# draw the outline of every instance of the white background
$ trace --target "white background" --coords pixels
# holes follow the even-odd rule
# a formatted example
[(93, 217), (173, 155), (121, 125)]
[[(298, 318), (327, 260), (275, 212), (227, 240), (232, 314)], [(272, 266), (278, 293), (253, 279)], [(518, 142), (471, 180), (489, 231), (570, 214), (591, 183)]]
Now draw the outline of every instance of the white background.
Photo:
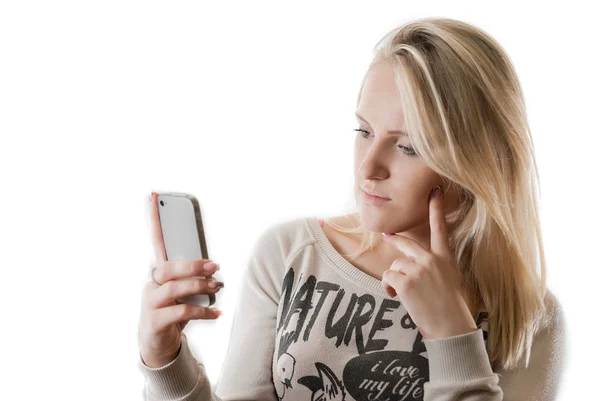
[(138, 324), (143, 287), (151, 257), (146, 202), (150, 190), (190, 192), (200, 199), (210, 256), (222, 266), (217, 276), (226, 282), (216, 304), (225, 314), (217, 321), (191, 321), (186, 328), (194, 354), (204, 356), (211, 382), (216, 382), (226, 348), (240, 274), (256, 236), (275, 223), (302, 216), (328, 217), (352, 212), (354, 117), (356, 96), (376, 42), (392, 28), (411, 19), (428, 16), (452, 17), (476, 24), (498, 39), (509, 53), (523, 86), (541, 177), (543, 230), (548, 262), (548, 286), (559, 296), (567, 317), (567, 362), (559, 400), (579, 399), (596, 387), (599, 352), (597, 311), (599, 224), (598, 200), (599, 142), (597, 20), (589, 2), (570, 1), (559, 6), (524, 1), (495, 3), (467, 2), (260, 2), (120, 1), (5, 1), (0, 4), (0, 128), (2, 283), (2, 399), (141, 400), (144, 378), (138, 367)]

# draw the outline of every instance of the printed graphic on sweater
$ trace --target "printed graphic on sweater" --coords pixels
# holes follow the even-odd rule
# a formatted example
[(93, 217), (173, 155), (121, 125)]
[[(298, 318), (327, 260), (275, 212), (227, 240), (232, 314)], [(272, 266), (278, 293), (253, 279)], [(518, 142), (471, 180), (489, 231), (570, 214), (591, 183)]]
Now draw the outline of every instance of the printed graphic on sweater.
[[(410, 316), (396, 299), (377, 297), (367, 292), (360, 294), (348, 292), (337, 283), (319, 280), (312, 274), (303, 281), (301, 274), (294, 289), (294, 270), (290, 267), (285, 276), (282, 286), (281, 308), (277, 328), (277, 347), (275, 353), (278, 377), (273, 378), (279, 399), (285, 401), (287, 391), (300, 391), (307, 395), (307, 401), (344, 400), (348, 401), (399, 400), (405, 401), (423, 400), (424, 383), (429, 380), (429, 365), (422, 336)], [(410, 339), (411, 346), (404, 350), (392, 349), (388, 344), (395, 335)], [(331, 363), (331, 358), (322, 355), (339, 349), (340, 359)], [(478, 326), (485, 330), (486, 315), (482, 313), (477, 318)], [(296, 346), (304, 346), (307, 352), (297, 355), (291, 350)], [(333, 347), (334, 350), (325, 350), (319, 355), (319, 347)], [(483, 336), (487, 340), (487, 330)]]

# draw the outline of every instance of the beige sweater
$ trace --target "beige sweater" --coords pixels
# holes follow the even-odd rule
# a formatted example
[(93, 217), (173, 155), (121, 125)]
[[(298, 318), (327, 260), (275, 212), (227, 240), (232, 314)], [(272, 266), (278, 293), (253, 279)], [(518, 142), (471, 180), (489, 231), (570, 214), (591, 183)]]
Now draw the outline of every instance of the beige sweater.
[(508, 371), (491, 367), (487, 352), (487, 324), (485, 310), (477, 317), (478, 331), (448, 338), (424, 340), (401, 303), (386, 293), (381, 281), (361, 271), (340, 255), (328, 240), (316, 217), (292, 219), (270, 227), (258, 239), (245, 270), (232, 324), (230, 341), (219, 379), (212, 387), (202, 362), (192, 355), (184, 331), (180, 353), (169, 365), (154, 369), (145, 365), (140, 357), (139, 366), (146, 378), (144, 393), (147, 400), (239, 401), (244, 400), (270, 401), (353, 400), (423, 400), (427, 401), (486, 400), (534, 401), (554, 400), (561, 379), (565, 339), (563, 314), (556, 297), (548, 290), (547, 303), (552, 314), (551, 323), (535, 336), (528, 369), (523, 358), (518, 368)]

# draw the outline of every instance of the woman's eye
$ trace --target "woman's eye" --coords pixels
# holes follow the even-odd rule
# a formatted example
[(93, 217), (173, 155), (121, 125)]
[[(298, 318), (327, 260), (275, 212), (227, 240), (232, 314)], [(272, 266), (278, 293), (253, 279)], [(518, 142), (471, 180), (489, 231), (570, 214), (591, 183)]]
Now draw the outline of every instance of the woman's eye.
[[(416, 156), (416, 152), (415, 152), (414, 148), (401, 145), (398, 145), (399, 148), (403, 149), (404, 153), (408, 155), (409, 156)], [(365, 139), (368, 139), (370, 132), (366, 130), (359, 128), (358, 129), (354, 129), (354, 131), (360, 132), (361, 136)]]
[(358, 128), (353, 131), (355, 131), (360, 132), (362, 137), (366, 139), (365, 135), (363, 134), (367, 133), (365, 134), (369, 134), (371, 133), (363, 129)]

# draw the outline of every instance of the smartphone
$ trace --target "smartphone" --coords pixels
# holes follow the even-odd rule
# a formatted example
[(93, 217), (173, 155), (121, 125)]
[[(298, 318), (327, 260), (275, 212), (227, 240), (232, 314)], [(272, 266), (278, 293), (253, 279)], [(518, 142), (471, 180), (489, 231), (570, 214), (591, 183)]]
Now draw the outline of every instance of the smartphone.
[[(198, 200), (191, 194), (173, 192), (169, 193), (158, 192), (157, 203), (158, 211), (167, 260), (188, 260), (209, 259), (204, 230)], [(216, 301), (216, 294), (194, 294), (177, 299), (178, 302), (198, 305), (207, 307), (213, 305)], [(196, 276), (197, 279), (211, 278), (212, 276)]]

